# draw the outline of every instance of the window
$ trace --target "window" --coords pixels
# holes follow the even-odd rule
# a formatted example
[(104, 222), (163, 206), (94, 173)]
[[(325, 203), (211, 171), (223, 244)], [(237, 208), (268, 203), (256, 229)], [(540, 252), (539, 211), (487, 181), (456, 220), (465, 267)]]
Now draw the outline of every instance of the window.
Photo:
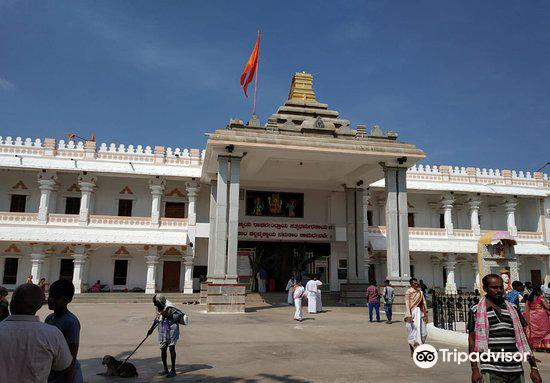
[(66, 199), (65, 214), (79, 214), (80, 210), (80, 197), (67, 197)]
[(375, 266), (374, 264), (370, 264), (368, 270), (368, 280), (369, 284), (372, 280), (375, 284), (376, 282), (376, 273)]
[(125, 199), (121, 199), (119, 200), (118, 211), (118, 216), (132, 216), (132, 211), (133, 201), (131, 200)]
[(5, 258), (4, 272), (3, 277), (3, 284), (10, 285), (15, 285), (17, 281), (18, 263), (18, 258)]
[(165, 207), (165, 217), (170, 218), (185, 218), (185, 203), (175, 202), (166, 202)]
[(367, 211), (367, 218), (368, 226), (373, 226), (373, 212), (371, 211)]
[(408, 227), (415, 227), (415, 220), (414, 213), (408, 213)]
[(26, 195), (22, 195), (14, 194), (12, 196), (11, 194), (10, 212), (25, 212), (26, 204)]
[(439, 227), (441, 228), (445, 228), (445, 223), (444, 214), (440, 214), (439, 217)]
[(74, 268), (74, 264), (72, 259), (61, 259), (60, 266), (60, 270), (59, 279), (62, 279), (72, 281), (73, 277)]
[(127, 281), (128, 260), (115, 260), (113, 285), (118, 286), (122, 286), (126, 285)]

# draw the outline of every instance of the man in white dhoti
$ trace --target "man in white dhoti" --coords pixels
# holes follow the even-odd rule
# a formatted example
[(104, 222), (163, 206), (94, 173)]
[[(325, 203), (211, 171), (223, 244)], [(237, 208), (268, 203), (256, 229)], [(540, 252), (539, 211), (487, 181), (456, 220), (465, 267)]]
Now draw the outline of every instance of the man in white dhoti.
[(427, 330), (426, 325), (428, 321), (428, 314), (426, 301), (419, 284), (417, 278), (410, 278), (410, 286), (405, 295), (405, 304), (406, 306), (405, 319), (408, 335), (408, 341), (412, 356), (415, 348), (424, 343), (427, 337)]
[(300, 321), (301, 322), (303, 318), (302, 309), (302, 301), (305, 291), (304, 287), (301, 285), (301, 281), (298, 280), (292, 288), (291, 290), (295, 308), (294, 320)]
[(316, 308), (316, 312), (318, 313), (322, 312), (323, 308), (322, 303), (321, 289), (320, 288), (323, 284), (322, 282), (315, 277), (314, 280), (316, 281), (317, 285), (317, 291), (316, 304), (317, 304)]
[(294, 275), (293, 274), (289, 280), (288, 281), (285, 290), (285, 291), (289, 292), (287, 294), (287, 302), (289, 305), (293, 305), (294, 303), (294, 301), (292, 293), (292, 289), (295, 284), (296, 284), (296, 280), (294, 277)]
[(316, 313), (317, 311), (317, 301), (318, 283), (319, 283), (323, 284), (319, 281), (317, 281), (315, 277), (314, 278), (309, 280), (307, 283), (305, 288), (307, 296), (308, 302), (308, 313)]

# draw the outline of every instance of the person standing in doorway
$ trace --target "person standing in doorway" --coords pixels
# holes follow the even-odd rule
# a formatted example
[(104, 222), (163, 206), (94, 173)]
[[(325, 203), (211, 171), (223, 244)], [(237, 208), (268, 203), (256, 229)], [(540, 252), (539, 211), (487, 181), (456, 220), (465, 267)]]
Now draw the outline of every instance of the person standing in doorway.
[(43, 304), (47, 303), (46, 302), (46, 284), (47, 286), (46, 280), (45, 278), (41, 278), (39, 281), (38, 285), (41, 289), (42, 290), (42, 294)]
[(382, 297), (383, 295), (384, 303), (384, 309), (387, 319), (386, 323), (391, 325), (392, 321), (392, 308), (394, 297), (394, 289), (391, 285), (389, 281), (390, 280), (385, 280), (384, 283), (384, 287)]
[(29, 275), (28, 275), (26, 283), (29, 284), (34, 284), (33, 279), (33, 275), (31, 274)]
[(504, 358), (507, 354), (519, 352), (526, 356), (530, 366), (530, 377), (533, 382), (538, 383), (542, 382), (539, 372), (524, 330), (527, 325), (518, 308), (504, 298), (504, 283), (501, 276), (494, 274), (489, 274), (482, 278), (482, 285), (486, 295), (475, 305), (470, 308), (468, 316), (469, 348), (469, 353), (482, 353), (491, 352), (494, 356), (484, 359), (480, 363), (471, 361), (471, 383), (494, 382), (519, 383), (524, 382), (524, 373), (521, 360), (517, 361), (513, 358)]
[(288, 281), (286, 286), (285, 291), (287, 291), (287, 302), (289, 305), (293, 305), (294, 303), (294, 301), (292, 293), (293, 287), (296, 283), (296, 280), (293, 274)]
[(45, 323), (57, 327), (62, 333), (66, 341), (74, 361), (66, 372), (60, 372), (52, 371), (48, 378), (48, 383), (60, 383), (64, 382), (73, 383), (83, 383), (83, 375), (77, 357), (79, 346), (80, 331), (81, 327), (78, 319), (73, 313), (69, 311), (67, 306), (71, 302), (74, 295), (74, 286), (72, 282), (67, 280), (58, 280), (50, 286), (48, 301), (49, 310), (53, 310), (53, 314), (48, 315), (45, 320)]
[(266, 271), (262, 268), (258, 271), (257, 275), (258, 283), (258, 292), (261, 293), (266, 293), (266, 283), (267, 275)]
[(410, 347), (411, 355), (412, 356), (415, 348), (424, 343), (428, 335), (426, 325), (428, 321), (428, 313), (426, 301), (424, 295), (421, 290), (419, 282), (416, 278), (412, 278), (409, 280), (410, 286), (405, 295), (405, 319), (408, 335), (408, 342)]
[(375, 281), (371, 279), (368, 287), (366, 291), (366, 295), (368, 304), (369, 318), (369, 322), (373, 322), (373, 309), (376, 314), (376, 321), (381, 323), (379, 309), (380, 297), (379, 293), (378, 288)]
[(0, 287), (0, 321), (2, 321), (7, 318), (10, 314), (9, 309), (9, 303), (7, 299), (8, 291), (7, 289), (1, 286)]
[[(158, 325), (158, 339), (160, 344), (161, 358), (164, 369), (159, 373), (161, 376), (172, 377), (176, 376), (176, 351), (175, 347), (179, 337), (179, 324), (183, 318), (179, 318), (184, 314), (161, 294), (155, 294), (153, 298), (153, 303), (157, 310), (157, 316), (147, 333), (150, 336)], [(170, 349), (171, 365), (171, 371), (168, 370), (167, 357), (167, 350)]]
[(292, 294), (294, 302), (295, 309), (294, 320), (296, 320), (300, 322), (303, 320), (302, 305), (302, 300), (304, 296), (305, 290), (303, 286), (300, 284), (303, 283), (299, 280), (297, 280), (295, 284), (292, 288)]

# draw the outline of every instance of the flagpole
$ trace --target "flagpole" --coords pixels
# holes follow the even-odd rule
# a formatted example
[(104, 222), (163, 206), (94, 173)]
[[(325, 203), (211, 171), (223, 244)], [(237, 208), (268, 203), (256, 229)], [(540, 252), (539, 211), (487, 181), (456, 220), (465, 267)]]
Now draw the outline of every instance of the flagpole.
[[(253, 107), (253, 116), (256, 115), (256, 99), (257, 89), (259, 70), (258, 72), (259, 64), (259, 51), (260, 47), (259, 40), (258, 42), (258, 57), (256, 65), (255, 76), (254, 94)], [(258, 31), (258, 40), (260, 39), (260, 31)]]

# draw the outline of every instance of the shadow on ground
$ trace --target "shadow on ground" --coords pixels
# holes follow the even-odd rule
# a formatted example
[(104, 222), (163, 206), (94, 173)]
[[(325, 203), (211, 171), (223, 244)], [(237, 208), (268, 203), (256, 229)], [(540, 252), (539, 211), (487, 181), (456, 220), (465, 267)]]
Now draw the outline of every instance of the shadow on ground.
[[(79, 360), (84, 373), (85, 371), (84, 383), (123, 383), (121, 382), (136, 383), (165, 382), (183, 382), (246, 383), (269, 382), (300, 383), (310, 383), (310, 381), (294, 377), (290, 375), (262, 374), (258, 374), (257, 377), (221, 376), (210, 376), (198, 371), (214, 369), (213, 365), (205, 364), (177, 364), (177, 376), (168, 379), (158, 374), (163, 369), (159, 357), (148, 358), (129, 360), (137, 369), (139, 376), (134, 378), (108, 377), (104, 375), (98, 375), (106, 372), (106, 367), (102, 365), (102, 357), (94, 358)], [(123, 360), (128, 353), (121, 353), (114, 357), (119, 360)]]

